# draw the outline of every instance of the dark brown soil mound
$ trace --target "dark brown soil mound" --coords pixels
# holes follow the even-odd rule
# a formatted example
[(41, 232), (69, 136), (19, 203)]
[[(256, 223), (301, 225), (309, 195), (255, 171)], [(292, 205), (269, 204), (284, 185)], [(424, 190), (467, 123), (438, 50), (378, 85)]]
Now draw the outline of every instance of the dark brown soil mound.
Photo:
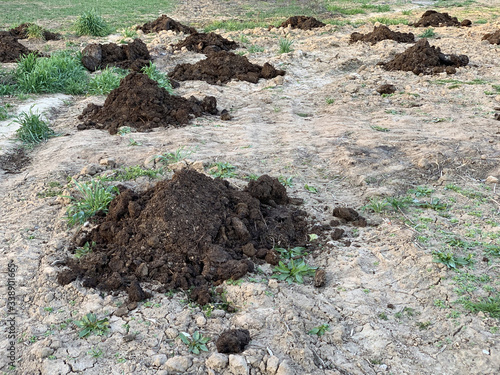
[[(9, 30), (10, 34), (15, 37), (19, 39), (27, 39), (28, 37), (28, 28), (32, 25), (34, 24), (30, 23), (23, 23), (17, 27)], [(48, 41), (49, 40), (59, 40), (61, 39), (61, 35), (56, 33), (53, 33), (47, 30), (43, 30), (43, 38)]]
[(395, 32), (391, 30), (385, 25), (375, 26), (373, 31), (367, 34), (363, 34), (356, 32), (352, 33), (350, 37), (350, 43), (354, 43), (359, 41), (368, 42), (373, 45), (383, 40), (393, 40), (399, 43), (415, 43), (415, 37), (413, 33), (407, 33)]
[(286, 27), (290, 26), (293, 29), (310, 30), (314, 28), (324, 27), (325, 24), (313, 17), (303, 16), (292, 16), (277, 27)]
[(224, 331), (219, 337), (216, 342), (217, 351), (220, 353), (225, 353), (230, 354), (243, 352), (246, 346), (250, 341), (250, 335), (249, 330), (245, 329), (233, 329)]
[(217, 114), (216, 101), (214, 97), (205, 97), (201, 102), (193, 97), (189, 99), (171, 95), (164, 89), (158, 86), (157, 82), (142, 73), (133, 72), (121, 80), (120, 86), (110, 92), (103, 106), (99, 106), (92, 103), (87, 106), (78, 118), (85, 122), (77, 127), (80, 130), (92, 128), (101, 129), (106, 129), (112, 134), (116, 134), (119, 127), (128, 126), (144, 131), (159, 127), (178, 126), (187, 124), (191, 117), (198, 117), (206, 113)]
[(267, 63), (262, 66), (250, 63), (246, 57), (235, 54), (231, 52), (222, 51), (209, 54), (207, 59), (199, 61), (195, 64), (188, 64), (188, 63), (177, 65), (173, 71), (168, 74), (171, 78), (179, 81), (194, 80), (202, 80), (212, 84), (221, 84), (226, 83), (233, 78), (253, 83), (257, 83), (260, 78), (268, 79), (273, 78), (279, 75), (284, 75), (285, 71), (281, 70), (277, 70), (271, 65)]
[(456, 73), (456, 68), (469, 64), (469, 57), (465, 55), (442, 54), (439, 47), (430, 46), (426, 38), (420, 40), (413, 46), (402, 53), (396, 55), (394, 59), (386, 63), (379, 63), (386, 70), (392, 71), (394, 70), (411, 71), (415, 74), (435, 74), (443, 72), (450, 74)]
[(134, 41), (125, 45), (118, 45), (113, 43), (105, 44), (90, 44), (85, 47), (82, 52), (82, 64), (91, 72), (111, 66), (138, 71), (149, 63), (151, 59), (149, 52), (145, 43), (139, 39), (135, 39)]
[(492, 44), (500, 44), (500, 29), (493, 33), (485, 34), (482, 39), (482, 40), (486, 40), (490, 42)]
[(472, 24), (470, 20), (463, 20), (461, 23), (456, 17), (452, 17), (447, 13), (440, 13), (436, 11), (432, 10), (427, 10), (416, 23), (409, 23), (410, 26), (419, 27), (427, 27), (431, 26), (433, 27), (456, 26), (469, 26)]
[[(231, 187), (227, 181), (211, 178), (188, 168), (175, 173), (171, 180), (161, 181), (154, 187), (140, 194), (123, 187), (119, 195), (111, 202), (108, 213), (98, 226), (86, 233), (81, 231), (74, 246), (81, 246), (86, 242), (95, 242), (92, 252), (78, 260), (73, 258), (66, 261), (69, 268), (58, 274), (58, 281), (64, 285), (80, 277), (85, 287), (96, 287), (102, 290), (127, 290), (132, 302), (142, 290), (137, 283), (154, 281), (159, 292), (177, 288), (187, 289), (194, 286), (198, 291), (211, 284), (216, 285), (230, 278), (235, 280), (254, 270), (254, 262), (263, 262), (255, 256), (260, 252), (262, 257), (275, 246), (285, 247), (305, 245), (307, 232), (306, 213), (291, 207), (274, 203), (268, 205), (256, 198), (254, 193), (262, 185), (273, 186), (275, 180), (265, 174), (243, 191)], [(266, 201), (271, 202), (273, 196), (266, 196)], [(249, 247), (255, 250), (247, 256)], [(276, 195), (283, 198), (281, 191)]]
[(207, 34), (205, 33), (196, 33), (191, 35), (184, 40), (173, 46), (175, 47), (173, 48), (180, 49), (185, 46), (188, 50), (208, 55), (209, 54), (215, 52), (223, 51), (227, 51), (238, 48), (240, 46), (235, 42), (224, 38), (220, 35), (212, 32)]
[(157, 33), (163, 30), (167, 31), (170, 30), (177, 32), (183, 32), (187, 34), (191, 34), (197, 32), (195, 28), (186, 26), (165, 15), (161, 15), (160, 17), (153, 21), (148, 22), (143, 25), (136, 28), (136, 30), (141, 30), (145, 33)]
[(3, 32), (0, 35), (0, 62), (7, 63), (16, 62), (22, 55), (26, 55), (30, 53), (35, 52), (38, 56), (38, 52), (32, 51), (20, 43), (18, 42), (17, 38), (12, 36), (7, 32)]

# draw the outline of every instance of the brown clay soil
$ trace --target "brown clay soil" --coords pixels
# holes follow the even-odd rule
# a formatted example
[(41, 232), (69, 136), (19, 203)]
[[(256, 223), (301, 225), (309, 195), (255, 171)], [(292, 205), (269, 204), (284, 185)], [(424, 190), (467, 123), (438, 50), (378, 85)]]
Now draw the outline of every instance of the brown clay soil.
[(217, 351), (220, 353), (226, 353), (231, 354), (244, 352), (243, 351), (250, 341), (250, 334), (249, 330), (245, 329), (233, 329), (231, 330), (227, 330), (221, 333), (219, 337), (216, 342)]
[(82, 56), (81, 60), (83, 65), (91, 72), (111, 66), (138, 71), (143, 67), (150, 63), (151, 59), (147, 46), (141, 39), (134, 39), (133, 41), (125, 45), (118, 45), (114, 43), (100, 44), (96, 43), (92, 43), (86, 46), (82, 51)]
[(218, 34), (212, 32), (210, 33), (195, 33), (189, 36), (184, 40), (174, 45), (174, 48), (179, 50), (184, 47), (190, 51), (206, 54), (207, 55), (214, 52), (225, 51), (229, 51), (237, 48), (240, 46), (235, 42), (227, 39)]
[[(326, 25), (320, 21), (313, 17), (305, 16), (294, 16), (289, 18), (278, 26), (278, 28), (282, 27), (283, 28), (290, 27), (293, 29), (310, 30), (316, 28), (324, 27)], [(269, 27), (272, 28), (273, 26)]]
[(492, 44), (500, 44), (500, 29), (492, 33), (485, 34), (482, 38), (482, 40), (486, 40), (490, 42)]
[(6, 63), (15, 62), (22, 56), (34, 52), (18, 42), (17, 38), (12, 36), (6, 32), (0, 32), (0, 62)]
[(415, 37), (413, 33), (405, 33), (397, 32), (390, 30), (390, 28), (384, 25), (375, 26), (373, 31), (369, 33), (365, 34), (360, 33), (356, 32), (352, 33), (350, 37), (350, 43), (354, 43), (360, 41), (371, 43), (373, 45), (383, 40), (393, 40), (399, 43), (415, 43)]
[(170, 94), (147, 76), (141, 73), (133, 72), (121, 80), (119, 87), (111, 91), (107, 97), (103, 106), (96, 105), (92, 103), (87, 106), (78, 118), (84, 122), (77, 126), (79, 130), (94, 128), (108, 130), (110, 134), (116, 134), (119, 127), (126, 126), (142, 131), (147, 131), (154, 128), (186, 125), (192, 117), (198, 117), (206, 113), (211, 114), (218, 114), (216, 99), (211, 96), (207, 96), (201, 101), (192, 96), (188, 99)]
[(434, 27), (457, 26), (471, 26), (471, 21), (466, 19), (461, 22), (455, 17), (450, 16), (448, 13), (442, 13), (432, 10), (427, 10), (421, 17), (418, 21), (412, 24), (410, 22), (409, 26), (420, 27)]
[(420, 74), (436, 74), (444, 72), (451, 74), (456, 73), (456, 68), (463, 67), (469, 63), (469, 58), (465, 55), (443, 54), (439, 47), (431, 46), (426, 38), (420, 40), (413, 46), (409, 48), (404, 52), (397, 55), (393, 59), (388, 62), (381, 64), (385, 70), (392, 71), (397, 70), (406, 71), (410, 71), (417, 75)]
[(246, 57), (235, 54), (231, 52), (221, 51), (212, 53), (205, 59), (193, 64), (186, 63), (177, 65), (168, 75), (172, 78), (179, 81), (196, 80), (200, 80), (205, 81), (211, 84), (223, 84), (228, 82), (233, 79), (237, 79), (241, 81), (247, 81), (253, 83), (257, 83), (260, 78), (268, 79), (273, 78), (279, 75), (284, 75), (285, 71), (275, 69), (271, 64), (266, 63), (262, 66), (256, 64), (250, 63)]
[(160, 284), (158, 291), (163, 292), (180, 288), (184, 290), (209, 284), (218, 284), (227, 279), (237, 280), (247, 273), (254, 271), (254, 262), (261, 263), (276, 245), (285, 248), (305, 245), (307, 230), (305, 212), (285, 206), (289, 201), (285, 187), (277, 180), (265, 175), (250, 183), (244, 191), (233, 188), (227, 182), (209, 177), (193, 170), (184, 169), (175, 174), (171, 180), (160, 182), (152, 188), (141, 194), (125, 188), (110, 204), (109, 212), (101, 223), (89, 233), (80, 234), (76, 246), (83, 246), (86, 242), (95, 244), (91, 254), (79, 260), (68, 258), (69, 270), (62, 272), (57, 278), (64, 286), (78, 277), (83, 278), (82, 285), (109, 291), (128, 289), (130, 302), (136, 302), (143, 299), (135, 283), (156, 281)]
[[(27, 39), (28, 37), (28, 28), (32, 25), (34, 24), (30, 23), (24, 23), (22, 24), (9, 30), (10, 34), (15, 37), (19, 39)], [(61, 34), (51, 32), (47, 30), (43, 29), (42, 34), (43, 34), (43, 38), (45, 41), (56, 40), (60, 40), (61, 38)]]
[(137, 26), (135, 30), (142, 30), (145, 34), (152, 33), (157, 33), (161, 31), (167, 31), (171, 30), (177, 32), (182, 32), (186, 34), (196, 33), (197, 32), (195, 28), (186, 26), (165, 15), (161, 15), (160, 17), (155, 20), (146, 23), (141, 26)]

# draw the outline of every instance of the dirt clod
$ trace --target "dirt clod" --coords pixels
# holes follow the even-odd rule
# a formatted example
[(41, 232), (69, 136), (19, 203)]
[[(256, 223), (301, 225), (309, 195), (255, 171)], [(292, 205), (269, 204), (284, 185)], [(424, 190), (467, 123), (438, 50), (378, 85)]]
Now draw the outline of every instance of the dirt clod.
[(78, 118), (85, 122), (77, 127), (81, 130), (92, 128), (101, 129), (106, 129), (112, 134), (116, 134), (119, 127), (124, 126), (129, 126), (141, 131), (147, 131), (153, 128), (186, 125), (192, 117), (199, 117), (205, 113), (217, 114), (216, 101), (215, 97), (206, 97), (201, 101), (193, 97), (188, 99), (171, 95), (164, 89), (158, 86), (157, 83), (142, 73), (132, 72), (122, 80), (118, 88), (110, 92), (103, 106), (99, 106), (92, 103), (87, 106)]
[(500, 29), (493, 33), (489, 33), (484, 35), (482, 38), (482, 40), (486, 40), (490, 42), (490, 44), (500, 44)]
[(284, 75), (285, 71), (276, 69), (271, 65), (267, 63), (262, 66), (250, 63), (246, 57), (235, 54), (231, 52), (222, 51), (212, 53), (205, 59), (200, 61), (195, 64), (188, 64), (188, 63), (177, 65), (173, 71), (168, 74), (168, 76), (178, 81), (195, 80), (202, 80), (212, 84), (221, 84), (229, 82), (232, 78), (253, 83), (257, 83), (260, 78), (268, 79), (273, 78), (279, 75)]
[[(159, 182), (156, 186), (140, 194), (126, 188), (111, 202), (108, 214), (96, 228), (86, 234), (85, 241), (96, 242), (92, 252), (79, 260), (71, 258), (67, 263), (69, 269), (60, 273), (58, 279), (62, 285), (78, 277), (83, 278), (83, 286), (90, 286), (105, 290), (127, 290), (131, 302), (145, 297), (134, 283), (146, 281), (160, 283), (162, 289), (201, 287), (211, 284), (218, 284), (230, 278), (236, 280), (254, 269), (253, 263), (242, 249), (251, 250), (249, 244), (256, 248), (300, 246), (305, 243), (307, 230), (305, 212), (284, 206), (271, 207), (248, 193), (231, 187), (227, 181), (212, 178), (189, 169), (184, 169), (174, 174), (171, 180)], [(206, 302), (209, 297), (206, 288), (198, 288), (191, 297), (201, 304)], [(139, 270), (144, 263), (148, 268), (147, 274)]]
[(394, 59), (386, 63), (378, 63), (386, 70), (392, 71), (396, 70), (411, 71), (415, 74), (435, 74), (443, 72), (450, 74), (456, 73), (456, 68), (466, 66), (469, 62), (468, 56), (464, 55), (442, 54), (439, 47), (430, 46), (428, 40), (424, 38), (420, 40), (413, 46), (402, 53), (396, 55)]
[(326, 281), (326, 273), (324, 269), (320, 269), (320, 268), (316, 270), (314, 278), (314, 286), (317, 288), (323, 287), (325, 285)]
[(190, 51), (206, 54), (207, 55), (214, 52), (225, 51), (229, 51), (237, 48), (240, 46), (235, 42), (227, 39), (218, 34), (212, 32), (207, 34), (205, 33), (195, 33), (187, 37), (187, 38), (173, 46), (175, 48), (179, 50), (184, 47)]
[(39, 56), (39, 52), (32, 51), (20, 43), (18, 42), (17, 38), (12, 36), (7, 32), (1, 32), (0, 37), (0, 62), (7, 63), (16, 62), (21, 56), (29, 54), (33, 52)]
[(183, 32), (187, 34), (191, 34), (197, 32), (195, 28), (186, 26), (165, 15), (161, 15), (160, 17), (153, 21), (148, 22), (141, 26), (137, 26), (136, 30), (142, 30), (145, 34), (152, 33), (157, 33), (164, 30), (166, 31), (171, 30), (177, 32)]
[(333, 216), (343, 219), (351, 224), (355, 226), (361, 227), (365, 227), (367, 226), (367, 222), (365, 218), (360, 215), (357, 211), (351, 208), (347, 207), (336, 207), (333, 211)]
[[(310, 30), (316, 28), (323, 27), (326, 25), (320, 21), (313, 17), (303, 16), (292, 16), (277, 27), (281, 27), (285, 28), (289, 26), (293, 29)], [(273, 26), (270, 26), (269, 29), (273, 28)]]
[(145, 43), (139, 39), (135, 39), (134, 41), (125, 45), (118, 45), (114, 43), (102, 44), (93, 43), (86, 46), (82, 51), (82, 64), (91, 72), (111, 66), (138, 71), (149, 63), (151, 59), (149, 52)]
[(392, 31), (388, 27), (384, 25), (376, 26), (372, 32), (366, 34), (362, 34), (357, 32), (351, 34), (349, 43), (354, 43), (360, 41), (371, 43), (373, 45), (383, 40), (393, 40), (399, 43), (414, 43), (415, 37), (413, 33), (404, 33)]
[(416, 23), (409, 23), (410, 26), (419, 27), (427, 27), (431, 26), (433, 27), (456, 26), (456, 27), (463, 26), (469, 26), (473, 23), (469, 20), (463, 20), (461, 23), (456, 17), (452, 17), (447, 13), (442, 13), (432, 10), (427, 10)]
[(232, 354), (236, 353), (240, 353), (244, 351), (245, 347), (250, 341), (250, 334), (249, 330), (245, 329), (233, 329), (224, 331), (219, 337), (216, 342), (217, 351), (220, 353)]
[(395, 92), (396, 92), (396, 86), (395, 86), (391, 84), (382, 84), (384, 85), (380, 85), (376, 90), (379, 94), (391, 94)]

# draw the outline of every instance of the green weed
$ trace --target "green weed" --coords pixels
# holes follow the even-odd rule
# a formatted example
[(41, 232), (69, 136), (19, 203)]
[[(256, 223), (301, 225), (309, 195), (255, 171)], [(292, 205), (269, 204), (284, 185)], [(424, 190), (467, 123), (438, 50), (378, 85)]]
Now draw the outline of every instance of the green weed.
[(307, 191), (311, 193), (315, 194), (319, 191), (318, 190), (316, 187), (306, 184), (305, 183), (304, 187), (306, 190)]
[(435, 33), (433, 28), (427, 28), (423, 33), (418, 36), (421, 38), (431, 38), (435, 36)]
[(42, 27), (35, 24), (29, 24), (26, 30), (26, 32), (29, 40), (30, 39), (34, 39), (43, 40), (45, 39), (43, 29)]
[(248, 53), (255, 53), (264, 52), (265, 48), (257, 45), (253, 45), (253, 44), (248, 47), (247, 46)]
[(279, 41), (279, 48), (278, 50), (279, 54), (288, 53), (292, 51), (293, 51), (292, 46), (292, 44), (295, 42), (292, 40), (284, 38), (280, 38)]
[(185, 151), (185, 146), (183, 146), (179, 148), (172, 152), (168, 152), (158, 156), (157, 160), (167, 165), (176, 163), (184, 159), (190, 155), (194, 151), (186, 150)]
[(80, 327), (79, 337), (82, 338), (86, 337), (93, 333), (96, 335), (101, 336), (107, 333), (109, 329), (109, 323), (107, 318), (102, 319), (98, 320), (96, 315), (92, 313), (88, 313), (80, 320), (74, 321), (74, 323), (79, 329)]
[(458, 256), (450, 252), (434, 251), (433, 254), (433, 261), (437, 263), (441, 263), (452, 269), (456, 269), (468, 265), (472, 265), (474, 262), (472, 253), (466, 257), (462, 257)]
[(150, 177), (148, 178), (153, 179), (157, 178), (162, 174), (161, 170), (146, 169), (139, 166), (130, 166), (132, 167), (127, 167), (122, 170), (117, 171), (117, 173), (113, 176), (109, 176), (102, 179), (104, 181), (127, 181), (134, 180), (140, 177), (145, 176)]
[(9, 112), (9, 110), (12, 106), (12, 105), (8, 103), (4, 105), (0, 105), (0, 121), (6, 120), (7, 119), (11, 116)]
[(286, 264), (280, 261), (278, 266), (275, 266), (273, 270), (274, 272), (272, 278), (275, 278), (281, 281), (287, 281), (290, 285), (293, 281), (302, 284), (304, 281), (304, 277), (309, 276), (313, 276), (317, 267), (311, 267), (306, 264), (303, 259), (297, 260), (292, 259)]
[(383, 200), (375, 197), (371, 197), (368, 201), (370, 202), (361, 208), (365, 210), (368, 209), (376, 213), (380, 213), (380, 212), (384, 211), (389, 204), (386, 200)]
[(330, 328), (329, 324), (322, 324), (322, 325), (312, 328), (309, 332), (308, 330), (308, 334), (313, 335), (321, 336), (325, 334), (329, 329)]
[(210, 339), (209, 337), (204, 337), (199, 331), (195, 331), (192, 336), (188, 333), (184, 332), (179, 332), (179, 337), (183, 343), (187, 345), (190, 352), (196, 354), (200, 354), (200, 351), (209, 351), (206, 345)]
[(77, 20), (74, 27), (76, 34), (80, 36), (84, 35), (100, 37), (106, 36), (112, 32), (110, 28), (95, 8), (93, 8), (84, 12)]
[(32, 146), (42, 142), (56, 135), (55, 133), (42, 118), (40, 114), (36, 114), (32, 112), (32, 108), (31, 107), (28, 113), (23, 112), (12, 122), (20, 124), (20, 126), (16, 131), (16, 135), (19, 140), (28, 145)]
[(145, 66), (140, 70), (145, 74), (151, 79), (157, 82), (159, 87), (161, 87), (165, 89), (169, 94), (173, 94), (174, 90), (172, 86), (170, 81), (166, 75), (166, 74), (162, 73), (159, 71), (154, 63), (150, 62), (149, 65)]
[(279, 182), (286, 187), (292, 187), (293, 185), (293, 177), (287, 177), (280, 175), (278, 178)]
[(390, 130), (390, 129), (378, 126), (371, 126), (370, 125), (371, 129), (381, 132), (389, 132)]
[(88, 94), (93, 95), (107, 95), (114, 89), (119, 88), (120, 80), (128, 74), (128, 71), (114, 67), (107, 67), (99, 73), (96, 73), (90, 81), (88, 87)]
[(273, 249), (279, 253), (280, 253), (281, 257), (285, 259), (296, 259), (301, 258), (307, 255), (306, 251), (305, 253), (306, 248), (302, 247), (295, 247), (286, 249), (284, 248), (276, 247)]
[(466, 301), (464, 304), (465, 307), (471, 311), (476, 312), (482, 311), (489, 314), (493, 318), (500, 318), (500, 297), (496, 296), (497, 297), (491, 297), (485, 298), (480, 301), (476, 302)]
[(235, 173), (236, 167), (231, 164), (227, 162), (219, 162), (212, 164), (209, 168), (209, 173), (216, 178), (230, 178), (235, 177), (238, 175)]
[(85, 243), (83, 247), (80, 247), (76, 248), (75, 253), (75, 258), (79, 259), (84, 256), (92, 252), (92, 248), (96, 245), (96, 243), (92, 241), (91, 243), (87, 242)]

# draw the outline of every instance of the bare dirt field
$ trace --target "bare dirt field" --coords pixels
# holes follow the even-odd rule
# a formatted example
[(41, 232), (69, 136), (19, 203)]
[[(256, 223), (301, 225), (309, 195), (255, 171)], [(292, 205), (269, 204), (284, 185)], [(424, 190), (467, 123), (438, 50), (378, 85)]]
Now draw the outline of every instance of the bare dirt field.
[[(26, 152), (17, 150), (11, 118), (0, 123), (0, 215), (1, 285), (0, 370), (7, 374), (249, 374), (253, 375), (328, 374), (500, 374), (499, 290), (500, 222), (500, 123), (494, 116), (500, 109), (500, 47), (481, 38), (500, 29), (500, 21), (473, 22), (489, 11), (477, 7), (470, 27), (435, 27), (428, 44), (439, 48), (443, 54), (468, 55), (468, 65), (455, 68), (457, 73), (415, 74), (411, 71), (385, 70), (382, 65), (414, 45), (389, 40), (349, 43), (352, 32), (371, 33), (373, 24), (322, 27), (306, 31), (287, 28), (261, 28), (217, 33), (240, 44), (233, 52), (262, 67), (266, 62), (286, 73), (254, 83), (236, 79), (218, 85), (199, 80), (180, 81), (174, 95), (201, 100), (208, 95), (215, 98), (219, 112), (226, 108), (231, 119), (223, 122), (218, 115), (204, 113), (184, 126), (150, 127), (148, 131), (113, 134), (101, 128), (76, 129), (83, 121), (77, 118), (90, 103), (104, 105), (106, 96), (32, 95), (27, 99), (1, 97), (19, 113), (32, 107), (43, 112), (58, 135)], [(152, 296), (134, 302), (124, 286), (108, 291), (80, 278), (62, 285), (57, 278), (73, 259), (78, 227), (68, 228), (66, 217), (72, 178), (84, 181), (135, 166), (164, 172), (155, 178), (144, 177), (115, 183), (151, 198), (157, 182), (171, 179), (174, 171), (188, 166), (210, 176), (214, 165), (230, 169), (229, 185), (243, 191), (253, 178), (266, 174), (284, 181), (288, 197), (303, 199), (302, 205), (288, 205), (295, 221), (302, 210), (306, 212), (307, 231), (276, 244), (306, 247), (305, 263), (325, 271), (325, 285), (316, 288), (313, 277), (305, 277), (304, 284), (273, 279), (275, 267), (242, 247), (245, 241), (272, 250), (270, 238), (241, 241), (212, 227), (217, 244), (234, 257), (235, 268), (252, 259), (242, 278), (235, 280), (211, 275), (190, 284), (140, 279), (149, 273), (147, 267), (132, 267), (145, 293)], [(178, 64), (194, 64), (207, 57), (199, 52), (173, 48), (189, 34), (161, 30), (158, 34), (140, 34), (160, 72), (172, 72)], [(191, 0), (169, 17), (188, 25), (224, 13), (224, 1), (211, 2), (212, 8)], [(16, 369), (9, 368), (8, 264), (15, 264), (16, 296), (15, 337)], [(251, 339), (242, 353), (218, 354), (215, 342), (226, 329), (247, 329)], [(81, 338), (75, 322), (89, 312), (109, 322), (108, 333)], [(192, 301), (186, 287), (216, 281), (213, 291), (218, 297), (204, 305)], [(156, 218), (157, 226), (138, 225), (128, 231), (130, 247), (137, 246), (137, 233), (151, 233), (151, 227), (168, 233), (167, 216)], [(209, 337), (207, 350), (195, 355), (180, 339), (181, 332)], [(351, 207), (368, 220), (360, 227), (332, 215), (335, 207)], [(293, 219), (277, 213), (282, 203), (260, 200), (267, 224)], [(66, 41), (19, 41), (31, 49), (63, 49)], [(401, 6), (416, 20), (432, 5), (423, 2)], [(390, 30), (414, 34), (417, 42), (426, 28), (390, 24)], [(73, 38), (76, 44), (115, 42), (122, 37), (113, 34), (105, 39)], [(184, 160), (168, 167), (156, 156), (177, 152)], [(477, 311), (470, 302), (497, 301), (496, 310)], [(279, 38), (293, 39), (292, 52), (278, 54)], [(394, 85), (393, 94), (377, 93), (380, 85)], [(465, 260), (454, 269), (446, 253)], [(463, 8), (445, 9), (463, 21)], [(124, 263), (128, 256), (111, 252), (107, 256)], [(310, 331), (328, 324), (322, 336)], [(210, 211), (193, 209), (196, 219)], [(186, 241), (198, 235), (195, 224)], [(183, 265), (191, 262), (189, 245)], [(238, 232), (234, 219), (226, 227)], [(150, 252), (149, 275), (155, 254)], [(181, 238), (171, 246), (185, 246)], [(95, 268), (95, 274), (105, 273), (105, 268)], [(397, 205), (405, 196), (407, 207)], [(217, 191), (207, 182), (206, 191)], [(235, 4), (227, 8), (238, 14)]]

